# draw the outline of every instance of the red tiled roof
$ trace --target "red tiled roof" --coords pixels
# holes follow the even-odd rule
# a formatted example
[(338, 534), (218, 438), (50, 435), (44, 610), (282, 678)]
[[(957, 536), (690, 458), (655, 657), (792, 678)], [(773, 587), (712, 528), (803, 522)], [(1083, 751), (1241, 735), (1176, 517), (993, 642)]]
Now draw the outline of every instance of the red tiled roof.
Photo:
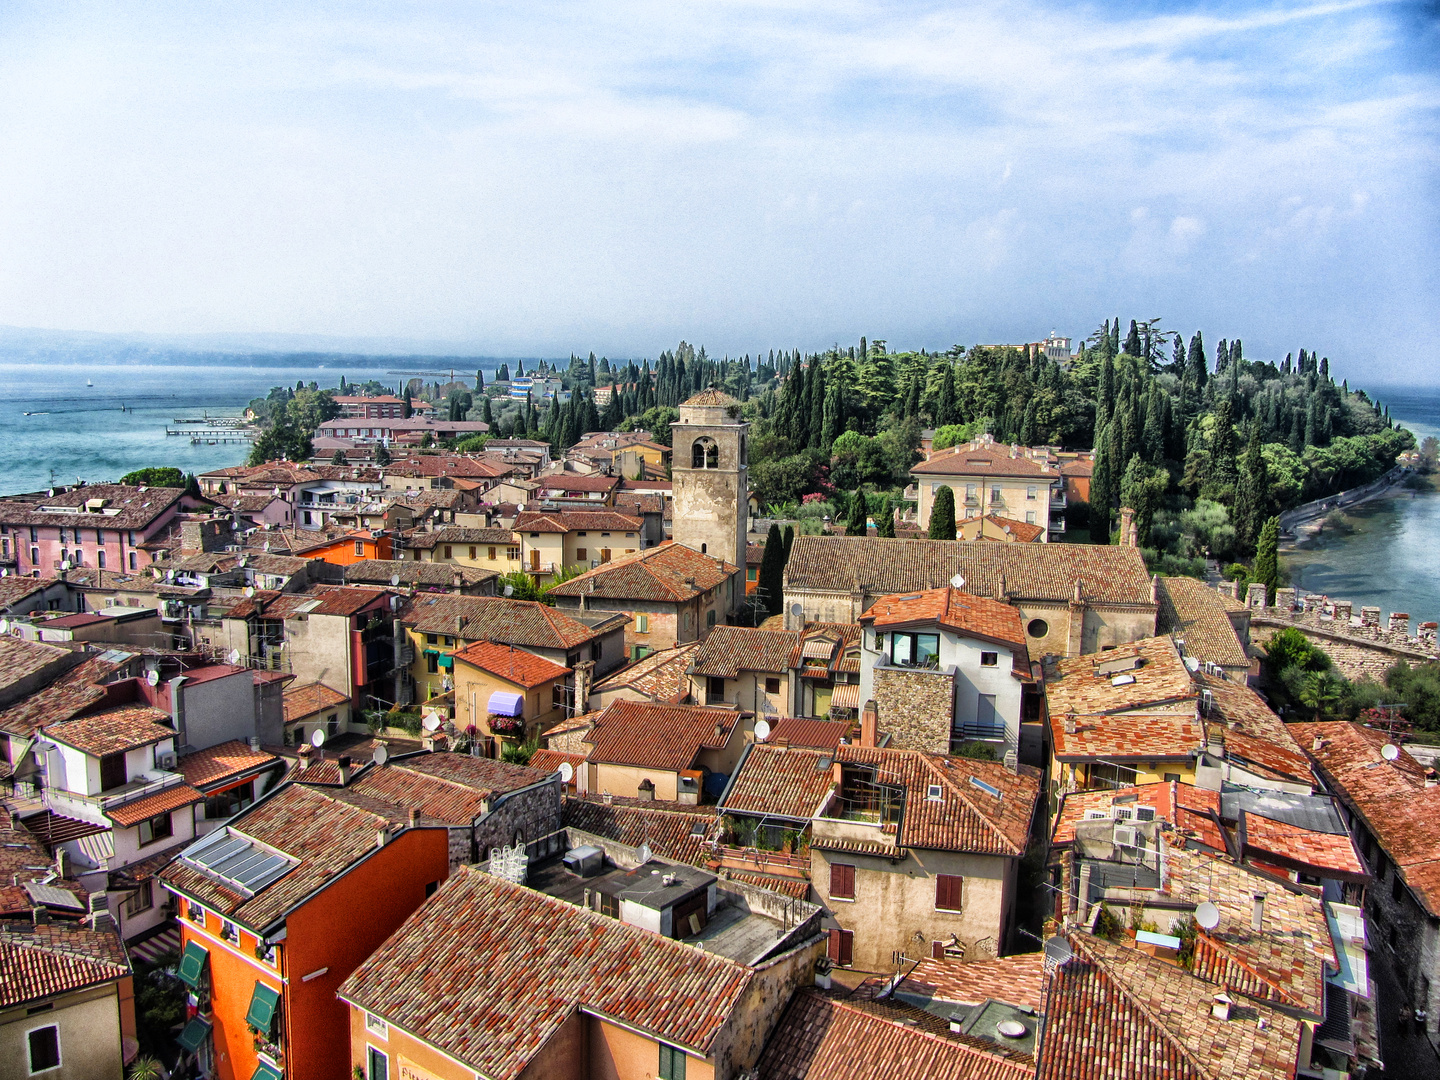
[(752, 983), (753, 973), (745, 966), (463, 866), (436, 894), (342, 984), (337, 992), (342, 999), (382, 1018), (494, 1080), (513, 1080), (580, 1006), (677, 1044), (708, 1053)]
[(1034, 1060), (1028, 1055), (1002, 1052), (998, 1046), (987, 1048), (978, 1040), (966, 1040), (922, 1028), (910, 1016), (900, 1020), (899, 1010), (882, 1010), (863, 1002), (841, 1000), (804, 989), (797, 992), (766, 1046), (757, 1069), (760, 1080), (874, 1080), (885, 1077), (937, 1080), (1028, 1080), (1034, 1075)]
[(131, 802), (106, 810), (106, 814), (117, 827), (131, 827), (151, 818), (201, 801), (204, 797), (200, 792), (187, 784), (179, 784)]
[(668, 541), (660, 546), (617, 558), (552, 588), (550, 595), (604, 599), (647, 600), (663, 602), (685, 602), (719, 587), (740, 570), (731, 564)]
[[(985, 520), (1009, 534), (1013, 535), (1018, 542), (1036, 542), (1047, 532), (1043, 526), (993, 514), (981, 515)], [(983, 541), (995, 541), (997, 537), (982, 534), (975, 539)], [(972, 518), (963, 518), (961, 522), (976, 520)]]
[[(393, 759), (384, 767), (367, 767), (342, 791), (330, 793), (345, 800), (354, 795), (368, 801), (360, 803), (389, 816), (406, 816), (411, 808), (418, 810), (423, 821), (466, 827), (484, 813), (484, 804), (495, 795), (553, 780), (553, 773), (501, 761), (442, 752)], [(309, 770), (299, 778), (310, 783)]]
[(834, 750), (815, 750), (798, 747), (789, 748), (764, 744), (752, 744), (748, 748), (719, 804), (725, 812), (773, 816), (808, 821), (818, 813), (834, 786), (832, 768)]
[(567, 473), (555, 473), (535, 477), (542, 490), (553, 492), (611, 492), (619, 482), (618, 478), (600, 475)]
[(283, 693), (284, 721), (290, 723), (349, 702), (348, 695), (318, 682), (313, 682), (291, 688)]
[(169, 714), (148, 705), (127, 705), (48, 725), (43, 729), (46, 736), (95, 757), (126, 751), (174, 738), (175, 730), (168, 726)]
[(1059, 472), (1043, 461), (1037, 461), (1022, 453), (1012, 453), (1012, 447), (1007, 444), (991, 444), (975, 441), (932, 453), (928, 459), (913, 466), (910, 472), (923, 476), (960, 476), (1059, 479)]
[(510, 646), (499, 645), (486, 641), (480, 641), (451, 654), (457, 662), (465, 663), (509, 682), (527, 689), (562, 679), (573, 670)]
[(199, 751), (183, 755), (179, 760), (178, 766), (187, 784), (203, 789), (279, 761), (278, 757), (262, 750), (252, 750), (247, 742), (239, 740), (230, 741)]
[(734, 678), (742, 671), (770, 673), (785, 673), (789, 668), (791, 654), (799, 642), (800, 632), (781, 631), (722, 625), (713, 628), (693, 657), (694, 675)]
[(418, 594), (409, 598), (399, 612), (402, 622), (419, 632), (445, 634), (468, 640), (482, 640), (531, 648), (568, 649), (591, 641), (610, 631), (608, 627), (594, 628), (565, 613), (537, 602), (487, 597), (474, 597), (444, 594)]
[(53, 724), (71, 718), (104, 698), (105, 692), (100, 684), (118, 672), (130, 658), (119, 660), (103, 655), (90, 657), (60, 676), (48, 686), (30, 695), (0, 713), (0, 731), (23, 737), (32, 736), (42, 724)]
[(636, 848), (646, 844), (656, 856), (694, 865), (702, 865), (706, 858), (705, 840), (718, 830), (715, 807), (699, 807), (686, 804), (617, 799), (607, 803), (599, 798), (566, 796), (563, 816), (566, 826)]
[(1039, 1055), (1038, 1080), (1229, 1080), (1232, 1076), (1265, 1080), (1293, 1080), (1301, 1035), (1300, 1023), (1287, 1014), (1264, 1005), (1251, 1006), (1266, 1022), (1262, 1028), (1251, 1015), (1223, 1021), (1210, 1015), (1216, 986), (1175, 965), (1094, 937), (1071, 937), (1076, 957), (1056, 972), (1045, 995), (1046, 1028)]
[(48, 997), (113, 981), (131, 975), (131, 969), (125, 950), (115, 930), (96, 930), (61, 921), (35, 927), (23, 923), (0, 926), (0, 1008), (9, 1008)]
[(773, 745), (783, 742), (793, 747), (807, 747), (825, 749), (833, 751), (850, 732), (853, 724), (849, 721), (834, 721), (810, 718), (785, 716), (771, 722), (771, 733), (766, 743)]
[[(0, 500), (0, 520), (11, 525), (44, 525), (72, 529), (80, 519), (74, 510), (95, 499), (104, 500), (106, 513), (93, 518), (107, 529), (145, 530), (186, 495), (185, 488), (145, 487), (115, 484), (92, 484), (78, 487), (49, 496)], [(198, 504), (209, 505), (202, 496)], [(67, 508), (49, 511), (48, 507)]]
[[(894, 990), (899, 995), (911, 994), (963, 1004), (979, 1004), (990, 998), (1039, 1010), (1043, 1003), (1043, 953), (1035, 952), (995, 959), (966, 962), (958, 959), (922, 959)], [(880, 985), (888, 985), (888, 980), (880, 980)]]
[(658, 703), (667, 704), (677, 703), (689, 694), (690, 686), (688, 668), (691, 656), (700, 645), (698, 641), (651, 653), (613, 673), (594, 687), (594, 693), (603, 693), (624, 688), (633, 689)]
[(1252, 850), (1268, 858), (1278, 859), (1284, 864), (1300, 863), (1306, 866), (1367, 879), (1368, 872), (1356, 851), (1349, 835), (1318, 832), (1263, 817), (1253, 812), (1242, 810), (1237, 830), (1237, 841), (1243, 851)]
[[(1110, 811), (1118, 799), (1126, 799), (1128, 805), (1148, 806), (1155, 809), (1157, 819), (1193, 830), (1196, 817), (1207, 819), (1211, 811), (1218, 814), (1220, 807), (1219, 792), (1173, 781), (1101, 790), (1066, 792), (1056, 817), (1050, 843), (1057, 846), (1074, 842), (1076, 823), (1085, 819), (1086, 812), (1092, 810)], [(1222, 842), (1218, 850), (1225, 850)]]
[(724, 747), (741, 716), (734, 710), (699, 706), (667, 705), (622, 700), (614, 702), (599, 714), (587, 739), (592, 748), (586, 758), (591, 762), (630, 766), (676, 772), (692, 768), (701, 749)]
[(592, 531), (635, 532), (643, 526), (642, 519), (611, 511), (526, 511), (518, 514), (513, 528), (517, 532), (567, 533), (574, 531)]
[(558, 771), (562, 764), (570, 764), (573, 770), (578, 770), (585, 760), (585, 754), (571, 753), (545, 748), (534, 750), (528, 763), (528, 767), (546, 773), (554, 773)]
[(1171, 635), (1184, 641), (1186, 655), (1231, 668), (1247, 668), (1250, 659), (1227, 613), (1228, 601), (1218, 590), (1201, 581), (1185, 577), (1160, 577), (1158, 581), (1159, 611), (1157, 618), (1157, 632)]
[(1009, 604), (964, 592), (951, 586), (918, 593), (880, 597), (860, 618), (861, 623), (887, 630), (919, 624), (940, 626), (953, 631), (1005, 643), (1023, 651), (1026, 643), (1019, 610)]

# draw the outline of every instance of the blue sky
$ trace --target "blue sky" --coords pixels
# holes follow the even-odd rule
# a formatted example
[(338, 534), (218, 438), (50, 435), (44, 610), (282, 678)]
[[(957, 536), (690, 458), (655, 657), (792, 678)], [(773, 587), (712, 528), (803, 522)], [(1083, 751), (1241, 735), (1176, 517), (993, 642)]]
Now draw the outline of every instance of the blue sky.
[(885, 337), (894, 347), (1034, 339), (1053, 329), (1081, 337), (1106, 316), (1161, 317), (1174, 329), (1245, 339), (1247, 356), (1318, 347), (1343, 371), (1440, 380), (1438, 261), (1436, 20), (1421, 7), (1367, 2), (1190, 5), (985, 2), (958, 5), (774, 2), (124, 4), (71, 5), (52, 0), (0, 9), (0, 325), (172, 334), (315, 334), (501, 353), (652, 355), (682, 338), (730, 353)]

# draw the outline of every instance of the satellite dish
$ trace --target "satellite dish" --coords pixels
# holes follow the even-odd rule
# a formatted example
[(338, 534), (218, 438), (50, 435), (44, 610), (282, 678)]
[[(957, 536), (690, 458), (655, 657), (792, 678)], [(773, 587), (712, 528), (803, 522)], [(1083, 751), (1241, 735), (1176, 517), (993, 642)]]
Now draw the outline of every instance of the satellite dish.
[(1195, 919), (1198, 925), (1207, 930), (1211, 930), (1218, 926), (1220, 919), (1220, 911), (1214, 903), (1206, 901), (1198, 905), (1195, 914)]
[(149, 686), (154, 687), (158, 685), (159, 679), (158, 671), (151, 669), (146, 673), (146, 681)]
[(241, 659), (241, 655), (238, 649), (232, 649), (227, 656), (228, 663), (232, 665), (237, 665)]
[(1387, 743), (1382, 747), (1380, 752), (1382, 757), (1387, 761), (1393, 762), (1398, 759), (1400, 752), (1399, 748), (1393, 744)]
[(422, 726), (428, 731), (434, 732), (440, 728), (442, 720), (439, 714), (431, 711), (422, 718)]
[(257, 590), (252, 586), (247, 586), (244, 592), (247, 598), (253, 598)]
[(562, 762), (557, 771), (561, 778), (563, 783), (568, 783), (573, 779), (574, 773), (574, 767), (568, 762)]
[(384, 743), (377, 743), (372, 752), (372, 761), (378, 766), (384, 766), (388, 760), (389, 756), (388, 749)]
[(392, 587), (397, 587), (400, 583), (400, 578), (398, 574), (392, 574), (389, 580)]
[(317, 749), (323, 748), (326, 738), (325, 729), (317, 727), (310, 737), (310, 744)]
[(503, 595), (508, 598), (512, 596), (514, 591), (513, 585), (508, 584), (504, 586)]
[(803, 614), (803, 606), (801, 603), (797, 602), (792, 604), (790, 609), (792, 616), (799, 617)]
[(647, 841), (640, 846), (637, 853), (642, 865), (647, 862), (652, 858), (652, 853)]
[(964, 587), (965, 581), (963, 574), (957, 572), (950, 580), (950, 585), (956, 589), (960, 589)]
[(754, 729), (754, 733), (757, 741), (764, 742), (771, 735), (771, 728), (767, 721), (762, 719), (756, 722)]
[(1054, 936), (1045, 941), (1043, 951), (1044, 955), (1043, 966), (1047, 971), (1051, 971), (1066, 964), (1073, 956), (1073, 949), (1068, 940), (1059, 936)]

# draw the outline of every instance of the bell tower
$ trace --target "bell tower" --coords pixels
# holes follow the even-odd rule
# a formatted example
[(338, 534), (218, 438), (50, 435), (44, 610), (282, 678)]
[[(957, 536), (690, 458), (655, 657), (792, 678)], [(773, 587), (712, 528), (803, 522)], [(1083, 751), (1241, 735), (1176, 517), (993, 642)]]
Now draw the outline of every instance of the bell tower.
[(679, 420), (672, 424), (673, 535), (675, 542), (731, 563), (744, 572), (748, 523), (748, 423), (741, 419), (739, 402), (712, 387), (679, 404)]

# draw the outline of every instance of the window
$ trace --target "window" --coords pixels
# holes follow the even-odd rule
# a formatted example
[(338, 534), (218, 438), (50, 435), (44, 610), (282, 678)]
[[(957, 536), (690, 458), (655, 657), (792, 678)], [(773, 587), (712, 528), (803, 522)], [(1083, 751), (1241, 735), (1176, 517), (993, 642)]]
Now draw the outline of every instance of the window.
[(469, 547), (469, 558), (472, 560), (476, 560), (478, 547), (473, 545)]
[(1404, 891), (1404, 883), (1402, 878), (1398, 873), (1393, 877), (1392, 890), (1392, 900), (1397, 903), (1401, 901)]
[(891, 660), (895, 665), (918, 667), (938, 667), (939, 634), (902, 633), (898, 632), (891, 635)]
[(454, 639), (451, 635), (446, 635), (444, 639), (444, 645), (447, 647), (454, 647)]
[(600, 551), (600, 561), (602, 564), (607, 563), (611, 560), (612, 554), (612, 550), (609, 548), (602, 548)]
[(437, 645), (439, 642), (439, 638), (438, 634), (428, 633), (425, 635), (426, 639), (426, 643), (430, 645)]
[(67, 542), (66, 531), (63, 527), (58, 530), (58, 537), (59, 543), (63, 545)]
[(713, 608), (707, 611), (706, 620), (706, 624), (707, 628), (713, 628), (716, 624), (716, 612)]
[(389, 1080), (388, 1057), (382, 1052), (374, 1047), (367, 1047), (368, 1067), (367, 1074), (368, 1080)]
[[(517, 546), (509, 546), (507, 549), (506, 559), (510, 561), (520, 561), (520, 548)], [(492, 559), (493, 557), (493, 550), (492, 552)]]
[(967, 502), (975, 502), (978, 498), (978, 485), (972, 483), (966, 485), (965, 496)]
[(439, 669), (438, 662), (438, 654), (434, 652), (429, 652), (425, 653), (426, 670), (428, 674), (438, 674)]
[(757, 582), (758, 578), (758, 567), (752, 566), (748, 566), (746, 573), (746, 578), (747, 582)]
[(444, 558), (448, 560), (452, 559), (452, 545), (444, 545)]
[(303, 512), (303, 523), (307, 525), (313, 524), (312, 514), (308, 509)]
[(134, 892), (127, 896), (123, 906), (124, 915), (129, 918), (151, 909), (153, 905), (153, 881), (147, 880)]
[[(38, 529), (32, 525), (29, 530), (29, 538), (31, 543), (38, 543)], [(133, 534), (131, 542), (133, 545)]]
[(1026, 629), (1028, 635), (1032, 637), (1041, 638), (1045, 637), (1049, 631), (1048, 623), (1044, 620), (1039, 618), (1030, 620)]
[(106, 569), (106, 551), (102, 548), (97, 551), (97, 567), (101, 569)]
[(685, 1055), (683, 1051), (677, 1048), (661, 1043), (659, 1047), (659, 1065), (657, 1075), (660, 1080), (685, 1080)]
[(358, 540), (354, 542), (354, 554), (357, 556), (362, 556), (365, 554), (364, 543), (363, 541)]
[(997, 504), (1002, 502), (1001, 489), (999, 486), (992, 486), (991, 491), (990, 500), (992, 504)]
[(186, 907), (187, 916), (191, 921), (203, 927), (205, 920), (205, 912), (202, 906), (192, 901)]
[(1027, 524), (1037, 524), (1037, 519), (1036, 512), (1027, 510), (1025, 519)]
[(1181, 782), (1181, 774), (1177, 773), (1164, 773), (1163, 778), (1164, 782)]
[(1026, 496), (1027, 500), (1036, 500), (1038, 488), (1034, 485), (1027, 486), (1027, 492)]
[(221, 934), (223, 939), (232, 943), (238, 944), (239, 940), (239, 934), (237, 926), (233, 923), (229, 921), (222, 921)]
[(713, 469), (718, 468), (718, 447), (714, 440), (707, 437), (702, 437), (695, 441), (692, 447), (692, 469)]
[(853, 963), (853, 931), (841, 929), (831, 929), (829, 933), (827, 945), (827, 956), (836, 966), (847, 967)]
[(1090, 782), (1093, 787), (1109, 789), (1135, 786), (1137, 782), (1137, 771), (1134, 767), (1109, 763), (1090, 765), (1089, 772)]
[[(33, 566), (38, 566), (39, 562), (39, 551), (38, 547), (31, 547), (30, 552), (30, 561)], [(133, 551), (131, 554), (132, 562), (134, 557)]]
[[(488, 559), (491, 561), (497, 561), (497, 552), (498, 550), (496, 546), (490, 546), (488, 549)], [(472, 557), (474, 557), (473, 550), (472, 551)]]
[(29, 1070), (32, 1075), (36, 1073), (58, 1068), (61, 1062), (58, 1034), (58, 1027), (53, 1025), (28, 1031)]
[(939, 874), (936, 878), (936, 892), (935, 909), (946, 911), (961, 911), (962, 887), (963, 878), (957, 875)]
[(209, 796), (205, 800), (205, 818), (211, 820), (231, 817), (254, 802), (253, 788), (254, 784), (253, 780), (237, 787)]
[(768, 694), (778, 694), (780, 691), (780, 681), (778, 677), (767, 677), (765, 680), (765, 692)]
[(365, 1030), (382, 1038), (388, 1039), (388, 1024), (382, 1019), (372, 1014), (366, 1013), (365, 1018)]
[(141, 822), (138, 829), (140, 846), (145, 846), (158, 840), (170, 838), (173, 834), (171, 815), (167, 812)]
[(635, 616), (635, 627), (637, 633), (648, 633), (649, 629), (648, 621), (648, 614), (641, 613)]
[(576, 556), (578, 560), (584, 560), (588, 558), (587, 549), (582, 547), (576, 549)]
[(943, 796), (943, 790), (941, 785), (937, 784), (930, 784), (927, 788), (927, 800), (934, 801), (941, 801)]
[(100, 760), (100, 782), (102, 791), (107, 791), (124, 785), (128, 780), (124, 752), (103, 755)]
[(980, 663), (982, 667), (994, 667), (998, 665), (998, 653), (982, 651), (980, 655)]
[(855, 896), (855, 869), (853, 865), (835, 863), (830, 865), (829, 895), (831, 899), (854, 900)]
[(137, 557), (136, 552), (132, 551), (128, 553), (129, 570), (134, 571), (137, 569)]

